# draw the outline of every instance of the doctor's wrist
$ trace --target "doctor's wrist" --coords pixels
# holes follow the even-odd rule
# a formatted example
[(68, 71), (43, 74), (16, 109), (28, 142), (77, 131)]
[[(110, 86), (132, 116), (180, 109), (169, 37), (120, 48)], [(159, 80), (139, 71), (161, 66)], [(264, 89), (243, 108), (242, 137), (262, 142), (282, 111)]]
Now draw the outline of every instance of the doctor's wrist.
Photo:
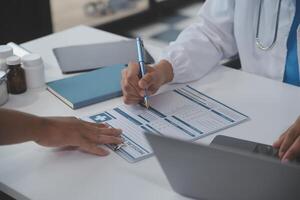
[(168, 83), (172, 81), (174, 77), (173, 70), (171, 63), (166, 60), (161, 60), (157, 65), (156, 63), (155, 67), (157, 70), (161, 80), (160, 79), (161, 85)]

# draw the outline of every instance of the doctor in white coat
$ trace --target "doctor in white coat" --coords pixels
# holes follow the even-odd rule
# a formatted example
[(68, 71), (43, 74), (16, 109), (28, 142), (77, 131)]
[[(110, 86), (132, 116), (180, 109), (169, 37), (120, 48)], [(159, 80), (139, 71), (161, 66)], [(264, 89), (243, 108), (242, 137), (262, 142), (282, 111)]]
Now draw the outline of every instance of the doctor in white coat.
[[(183, 31), (174, 42), (173, 42), (166, 48), (160, 62), (151, 67), (147, 66), (148, 73), (140, 81), (138, 76), (139, 72), (139, 67), (137, 63), (130, 63), (128, 68), (123, 71), (122, 86), (125, 104), (134, 104), (139, 102), (144, 95), (144, 89), (148, 89), (149, 93), (152, 94), (158, 90), (160, 86), (166, 83), (182, 83), (199, 79), (204, 76), (220, 63), (220, 61), (238, 54), (241, 60), (242, 70), (276, 80), (292, 84), (296, 86), (300, 86), (298, 60), (300, 51), (297, 46), (300, 48), (300, 32), (298, 28), (300, 17), (300, 0), (207, 0), (202, 7), (198, 15), (198, 20)], [(280, 148), (279, 157), (284, 161), (291, 160), (300, 154), (300, 117), (274, 144), (274, 146)]]

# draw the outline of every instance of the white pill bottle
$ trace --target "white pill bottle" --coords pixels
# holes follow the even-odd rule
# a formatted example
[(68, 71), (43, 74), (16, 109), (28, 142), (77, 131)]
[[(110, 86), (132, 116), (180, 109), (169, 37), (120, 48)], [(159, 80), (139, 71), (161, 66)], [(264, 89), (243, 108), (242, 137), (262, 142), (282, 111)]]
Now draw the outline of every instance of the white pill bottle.
[(22, 65), (25, 71), (26, 80), (27, 88), (32, 89), (40, 88), (44, 88), (45, 86), (45, 79), (44, 64), (42, 59), (40, 55), (36, 54), (28, 54), (22, 57)]

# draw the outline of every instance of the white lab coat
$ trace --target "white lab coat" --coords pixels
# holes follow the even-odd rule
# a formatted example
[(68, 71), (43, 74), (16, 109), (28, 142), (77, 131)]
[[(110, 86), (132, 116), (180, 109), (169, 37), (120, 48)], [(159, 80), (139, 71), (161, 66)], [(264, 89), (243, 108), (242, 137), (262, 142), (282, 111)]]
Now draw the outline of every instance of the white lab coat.
[[(182, 32), (177, 39), (168, 46), (164, 52), (162, 58), (167, 60), (172, 64), (174, 72), (174, 82), (180, 83), (199, 79), (206, 74), (223, 59), (230, 58), (238, 53), (240, 57), (242, 66), (242, 70), (276, 80), (282, 81), (284, 74), (287, 49), (286, 46), (289, 33), (295, 12), (295, 0), (282, 0), (280, 14), (278, 34), (275, 46), (271, 50), (265, 51), (259, 49), (255, 43), (255, 38), (258, 14), (259, 0), (207, 0), (202, 7), (198, 15), (197, 22), (191, 25)], [(277, 11), (278, 0), (263, 0), (263, 7), (261, 17), (260, 38), (264, 44), (270, 44), (274, 34)], [(298, 48), (300, 45), (300, 33), (298, 28)], [(300, 58), (299, 53), (299, 47), (298, 50), (298, 58)]]

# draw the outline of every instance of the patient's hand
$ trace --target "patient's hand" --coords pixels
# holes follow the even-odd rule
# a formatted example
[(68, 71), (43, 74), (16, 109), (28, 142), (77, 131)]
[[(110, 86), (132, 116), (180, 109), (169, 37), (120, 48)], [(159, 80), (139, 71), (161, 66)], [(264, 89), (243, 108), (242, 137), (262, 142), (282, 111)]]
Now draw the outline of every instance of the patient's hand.
[(286, 130), (273, 145), (275, 148), (279, 148), (279, 155), (280, 159), (284, 161), (291, 160), (295, 159), (296, 157), (300, 156), (300, 115), (296, 121), (295, 121), (293, 125)]
[(108, 154), (108, 151), (98, 145), (109, 144), (119, 144), (123, 142), (120, 136), (122, 130), (107, 127), (106, 125), (102, 124), (91, 123), (84, 121), (78, 119), (74, 117), (48, 117), (46, 118), (42, 118), (44, 122), (40, 130), (36, 130), (39, 131), (35, 140), (38, 144), (49, 147), (69, 147), (67, 146), (77, 147), (83, 151), (101, 156), (104, 156)]

